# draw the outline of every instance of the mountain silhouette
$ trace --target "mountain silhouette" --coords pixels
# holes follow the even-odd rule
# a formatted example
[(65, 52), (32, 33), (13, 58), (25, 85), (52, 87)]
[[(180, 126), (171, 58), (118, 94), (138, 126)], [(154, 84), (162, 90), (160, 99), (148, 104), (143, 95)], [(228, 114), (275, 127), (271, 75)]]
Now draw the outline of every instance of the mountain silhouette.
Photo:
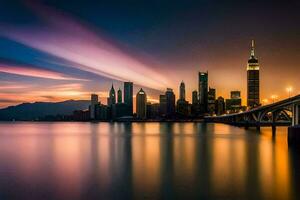
[(28, 103), (24, 103), (14, 106), (10, 106), (6, 108), (2, 109), (0, 109), (0, 120), (2, 121), (21, 120), (27, 121), (28, 120), (36, 120), (46, 117), (44, 116), (65, 115), (70, 115), (75, 110), (83, 110), (88, 109), (90, 102), (89, 100), (69, 100), (65, 101), (52, 103), (54, 102), (42, 102)]

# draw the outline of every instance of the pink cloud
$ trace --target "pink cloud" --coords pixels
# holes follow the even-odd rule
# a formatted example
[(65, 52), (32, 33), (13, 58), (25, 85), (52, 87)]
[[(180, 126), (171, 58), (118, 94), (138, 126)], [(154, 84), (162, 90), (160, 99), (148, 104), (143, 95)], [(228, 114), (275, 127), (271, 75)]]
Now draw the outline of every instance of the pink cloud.
[(0, 63), (0, 72), (8, 73), (13, 74), (25, 76), (35, 77), (40, 78), (44, 78), (58, 80), (82, 80), (80, 79), (79, 79), (68, 77), (60, 73), (48, 70), (43, 69), (39, 69), (30, 67), (26, 67), (2, 65)]
[(33, 9), (47, 22), (46, 27), (40, 28), (27, 28), (6, 27), (0, 32), (4, 36), (31, 47), (55, 56), (71, 63), (73, 67), (118, 80), (123, 81), (132, 81), (137, 84), (155, 89), (164, 89), (168, 84), (168, 79), (164, 76), (157, 72), (150, 66), (141, 61), (143, 58), (136, 58), (132, 55), (122, 50), (110, 40), (100, 35), (95, 33), (90, 29), (67, 16), (60, 14), (46, 7), (40, 7), (33, 6)]

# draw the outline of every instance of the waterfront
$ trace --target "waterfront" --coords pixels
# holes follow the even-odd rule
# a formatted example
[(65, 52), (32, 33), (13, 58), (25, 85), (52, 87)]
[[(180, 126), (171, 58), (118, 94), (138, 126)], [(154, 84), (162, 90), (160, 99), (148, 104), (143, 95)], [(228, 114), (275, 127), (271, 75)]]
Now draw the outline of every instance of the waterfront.
[(194, 199), (198, 198), (209, 199), (215, 198), (220, 199), (296, 199), (299, 195), (298, 187), (300, 178), (299, 169), (300, 160), (297, 153), (288, 148), (286, 137), (287, 127), (278, 127), (276, 137), (272, 137), (272, 132), (270, 128), (261, 128), (260, 135), (255, 129), (249, 130), (222, 124), (188, 123), (84, 123), (64, 122), (52, 123), (18, 122), (16, 123), (0, 123), (0, 199), (148, 199)]

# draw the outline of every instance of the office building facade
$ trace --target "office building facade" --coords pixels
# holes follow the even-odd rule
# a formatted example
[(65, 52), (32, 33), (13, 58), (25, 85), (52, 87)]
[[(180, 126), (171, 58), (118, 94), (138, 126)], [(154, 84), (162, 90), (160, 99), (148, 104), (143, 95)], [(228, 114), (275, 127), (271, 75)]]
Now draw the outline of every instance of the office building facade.
[(91, 103), (89, 107), (90, 115), (90, 119), (92, 119), (92, 120), (96, 119), (96, 106), (98, 103), (98, 95), (96, 94), (91, 94)]
[(127, 105), (128, 109), (128, 115), (131, 115), (132, 117), (133, 111), (133, 83), (131, 82), (124, 82), (124, 103)]
[(199, 98), (198, 98), (200, 106), (200, 112), (203, 113), (207, 113), (208, 103), (208, 72), (199, 72), (198, 77), (198, 92)]
[(147, 96), (143, 89), (141, 88), (138, 92), (136, 96), (136, 110), (137, 118), (141, 119), (145, 119), (146, 117), (147, 100)]
[(175, 113), (175, 95), (172, 89), (171, 88), (167, 88), (167, 90), (165, 94), (166, 98), (166, 115), (169, 117), (173, 117)]

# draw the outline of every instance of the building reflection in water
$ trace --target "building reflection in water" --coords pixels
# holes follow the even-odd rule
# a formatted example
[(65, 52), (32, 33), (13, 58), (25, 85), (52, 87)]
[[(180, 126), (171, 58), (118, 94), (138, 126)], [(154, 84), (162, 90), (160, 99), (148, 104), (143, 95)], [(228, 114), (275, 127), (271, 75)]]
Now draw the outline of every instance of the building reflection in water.
[(297, 199), (299, 182), (299, 152), (288, 148), (286, 140), (286, 127), (278, 128), (275, 139), (270, 128), (262, 128), (259, 134), (254, 130), (250, 130), (219, 124), (181, 123), (13, 123), (2, 123), (0, 127), (0, 199), (28, 198), (35, 199), (41, 199), (45, 196), (50, 199), (139, 199), (143, 198), (160, 199), (224, 198), (253, 199)]

